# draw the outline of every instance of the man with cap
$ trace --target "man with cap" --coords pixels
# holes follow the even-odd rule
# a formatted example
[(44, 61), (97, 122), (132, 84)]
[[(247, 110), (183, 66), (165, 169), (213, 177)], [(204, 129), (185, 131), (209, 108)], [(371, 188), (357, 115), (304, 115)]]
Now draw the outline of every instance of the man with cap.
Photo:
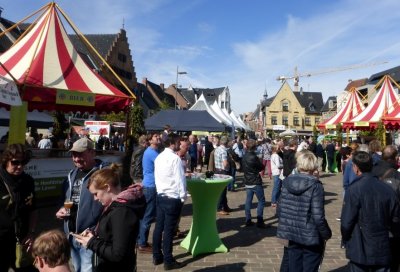
[(102, 204), (94, 199), (87, 187), (90, 176), (96, 171), (107, 165), (101, 161), (95, 158), (94, 142), (85, 137), (75, 141), (70, 151), (75, 168), (71, 170), (63, 184), (63, 200), (69, 200), (73, 202), (73, 206), (70, 210), (70, 215), (65, 208), (61, 207), (56, 214), (56, 218), (64, 220), (64, 231), (69, 237), (69, 241), (71, 245), (71, 251), (72, 261), (76, 272), (81, 272), (92, 271), (92, 251), (81, 246), (70, 233), (81, 233), (86, 229), (95, 227), (102, 212)]

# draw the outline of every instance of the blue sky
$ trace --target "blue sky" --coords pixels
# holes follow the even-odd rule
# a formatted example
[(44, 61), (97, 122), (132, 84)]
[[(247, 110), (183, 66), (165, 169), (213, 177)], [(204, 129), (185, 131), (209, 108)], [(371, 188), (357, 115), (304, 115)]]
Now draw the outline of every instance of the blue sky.
[[(281, 75), (292, 76), (297, 65), (299, 73), (317, 73), (313, 76), (300, 78), (300, 85), (304, 91), (321, 91), (325, 100), (330, 96), (339, 94), (345, 87), (350, 79), (366, 78), (377, 72), (400, 65), (400, 5), (398, 0), (347, 0), (325, 1), (300, 0), (292, 1), (283, 0), (279, 1), (257, 0), (248, 1), (232, 0), (104, 0), (81, 1), (61, 0), (57, 2), (83, 33), (93, 34), (100, 33), (108, 34), (118, 32), (124, 20), (139, 83), (145, 77), (156, 83), (174, 84), (176, 79), (176, 68), (189, 74), (179, 76), (179, 85), (185, 88), (189, 86), (204, 88), (212, 88), (228, 86), (230, 90), (232, 108), (237, 113), (253, 111), (262, 97), (266, 88), (269, 96), (274, 96), (282, 84), (275, 79)], [(3, 16), (16, 22), (48, 2), (40, 0), (2, 0), (0, 6), (4, 8)], [(389, 63), (324, 74), (317, 74), (322, 71), (362, 64), (381, 63), (385, 61)]]

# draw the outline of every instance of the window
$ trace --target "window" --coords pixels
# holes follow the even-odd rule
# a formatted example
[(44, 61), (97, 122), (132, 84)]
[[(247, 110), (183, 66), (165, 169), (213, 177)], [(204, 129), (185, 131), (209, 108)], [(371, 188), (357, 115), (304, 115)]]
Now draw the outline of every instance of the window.
[(282, 111), (287, 112), (289, 111), (289, 103), (287, 101), (283, 101), (285, 102), (282, 102)]
[(333, 100), (329, 100), (329, 109), (332, 109), (334, 106), (334, 101)]
[(310, 119), (312, 118), (308, 117), (305, 117), (305, 125), (307, 126), (311, 126), (311, 120)]
[(300, 117), (296, 116), (293, 118), (293, 122), (294, 126), (299, 126), (299, 118)]
[(282, 121), (283, 125), (288, 126), (288, 117), (287, 116), (283, 116), (282, 119)]
[(125, 63), (127, 59), (126, 57), (127, 56), (121, 53), (118, 53), (118, 60), (124, 63)]
[(318, 125), (320, 123), (320, 119), (321, 118), (317, 117), (315, 119), (315, 125)]
[(271, 119), (272, 126), (273, 125), (277, 125), (277, 117), (276, 116), (272, 116)]

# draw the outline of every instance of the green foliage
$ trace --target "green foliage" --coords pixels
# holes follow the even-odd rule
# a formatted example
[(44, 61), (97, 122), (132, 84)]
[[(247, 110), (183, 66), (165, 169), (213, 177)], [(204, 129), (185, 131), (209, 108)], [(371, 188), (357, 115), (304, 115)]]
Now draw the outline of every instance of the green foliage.
[(145, 133), (144, 118), (143, 108), (141, 107), (139, 103), (134, 103), (132, 107), (130, 108), (129, 121), (130, 134), (134, 139), (138, 139), (139, 136)]
[(66, 138), (65, 132), (69, 127), (69, 125), (67, 121), (63, 112), (59, 111), (58, 111), (53, 114), (54, 122), (52, 135), (53, 134), (57, 140), (64, 139)]
[(376, 129), (371, 132), (373, 133), (372, 135), (383, 144), (385, 141), (384, 142), (384, 138), (386, 135), (386, 130), (382, 121), (381, 121), (377, 123), (379, 124), (378, 125)]
[(340, 146), (341, 146), (343, 141), (342, 133), (343, 127), (342, 129), (342, 124), (340, 123), (336, 125), (336, 129), (337, 141), (339, 145)]
[(126, 120), (126, 116), (125, 112), (121, 112), (123, 111), (116, 113), (113, 112), (108, 114), (99, 115), (102, 120), (113, 122), (125, 122)]
[(318, 139), (319, 132), (316, 125), (314, 125), (313, 128), (313, 134), (312, 132), (314, 140), (316, 141), (317, 137)]
[(174, 106), (170, 105), (166, 99), (163, 99), (160, 105), (159, 109), (162, 110), (172, 109), (173, 107)]

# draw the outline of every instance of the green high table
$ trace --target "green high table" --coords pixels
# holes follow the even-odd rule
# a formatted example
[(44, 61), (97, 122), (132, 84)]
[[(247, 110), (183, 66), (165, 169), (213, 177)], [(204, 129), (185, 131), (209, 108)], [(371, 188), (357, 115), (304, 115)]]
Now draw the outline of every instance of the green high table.
[(232, 179), (232, 176), (216, 174), (211, 178), (207, 179), (205, 176), (197, 178), (187, 179), (187, 187), (192, 199), (193, 215), (193, 221), (189, 233), (180, 245), (188, 251), (194, 256), (201, 254), (212, 253), (224, 253), (228, 252), (228, 248), (223, 244), (218, 234), (216, 220), (217, 204), (221, 194), (224, 189)]

